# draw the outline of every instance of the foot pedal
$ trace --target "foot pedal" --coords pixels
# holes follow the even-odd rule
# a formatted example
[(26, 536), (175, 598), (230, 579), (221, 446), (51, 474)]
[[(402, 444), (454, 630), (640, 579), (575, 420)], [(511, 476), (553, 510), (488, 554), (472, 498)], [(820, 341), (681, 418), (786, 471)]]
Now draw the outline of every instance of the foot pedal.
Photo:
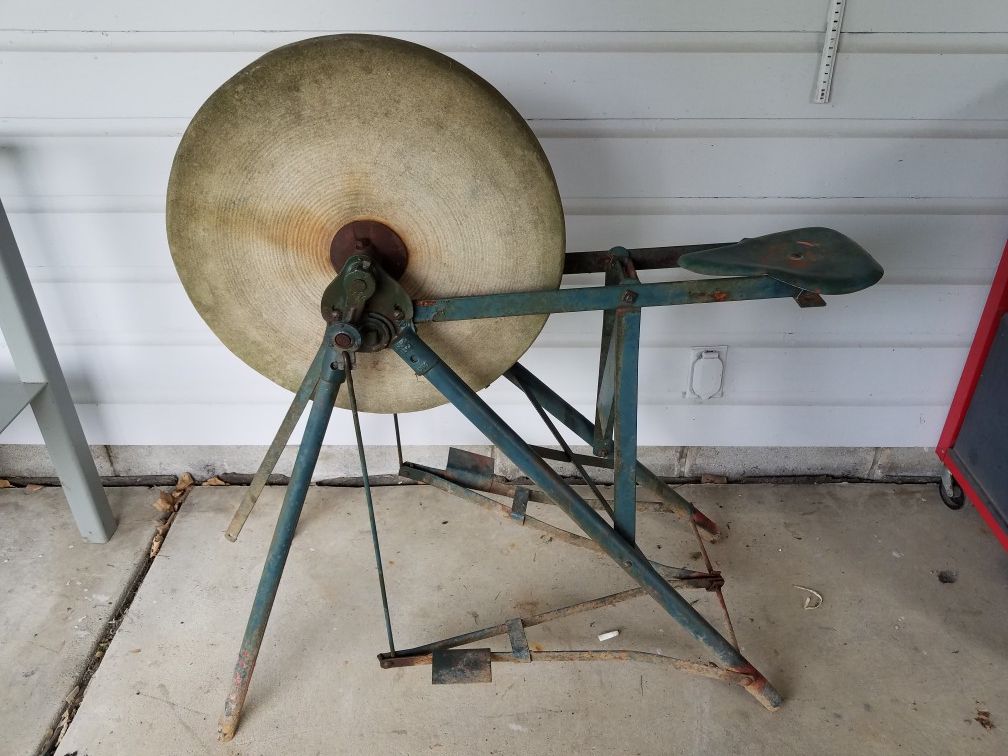
[(432, 684), (488, 683), (492, 682), (490, 649), (448, 649), (434, 650), (432, 656)]

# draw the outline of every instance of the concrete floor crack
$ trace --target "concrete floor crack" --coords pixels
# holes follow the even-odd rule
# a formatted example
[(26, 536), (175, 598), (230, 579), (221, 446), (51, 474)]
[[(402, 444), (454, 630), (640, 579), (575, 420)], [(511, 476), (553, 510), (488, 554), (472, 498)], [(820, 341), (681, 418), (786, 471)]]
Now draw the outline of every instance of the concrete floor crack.
[[(160, 492), (155, 507), (164, 513), (164, 518), (152, 535), (146, 558), (139, 563), (127, 583), (115, 608), (92, 649), (88, 661), (71, 690), (63, 699), (65, 704), (35, 751), (36, 756), (54, 756), (80, 705), (89, 683), (104, 658), (106, 652), (128, 611), (179, 511), (194, 486), (193, 478), (188, 472), (178, 477), (174, 489), (170, 492)], [(170, 508), (163, 508), (166, 501), (170, 502)]]

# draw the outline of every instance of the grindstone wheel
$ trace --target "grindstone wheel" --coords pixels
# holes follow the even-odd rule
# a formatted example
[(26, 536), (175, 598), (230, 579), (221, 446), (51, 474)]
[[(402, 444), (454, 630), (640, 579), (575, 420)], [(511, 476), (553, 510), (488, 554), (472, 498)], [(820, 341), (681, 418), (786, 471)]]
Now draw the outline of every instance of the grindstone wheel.
[[(366, 241), (414, 300), (559, 287), (565, 244), (562, 208), (552, 171), (540, 145), (519, 113), (487, 82), (449, 57), (410, 42), (369, 35), (335, 35), (301, 41), (267, 53), (224, 83), (198, 111), (182, 138), (172, 167), (167, 200), (167, 232), (173, 260), (190, 299), (206, 323), (233, 353), (268, 379), (295, 391), (316, 351), (326, 326), (319, 311), (320, 297), (345, 260)], [(508, 369), (530, 346), (546, 322), (545, 314), (507, 318), (420, 324), (417, 331), (473, 389), (482, 389)], [(421, 410), (445, 403), (441, 395), (389, 350), (357, 355), (357, 397), (361, 411), (390, 413)]]

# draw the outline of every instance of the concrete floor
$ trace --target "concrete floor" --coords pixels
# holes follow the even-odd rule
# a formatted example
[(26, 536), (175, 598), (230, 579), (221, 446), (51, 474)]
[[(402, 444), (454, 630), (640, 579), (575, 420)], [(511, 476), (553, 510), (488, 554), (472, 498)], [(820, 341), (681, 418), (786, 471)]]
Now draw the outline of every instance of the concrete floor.
[[(269, 488), (236, 545), (221, 536), (243, 488), (198, 488), (189, 496), (90, 685), (58, 754), (493, 753), (734, 753), (1008, 753), (1008, 685), (1004, 673), (1008, 611), (1008, 559), (973, 511), (950, 512), (940, 503), (933, 485), (831, 484), (814, 486), (732, 485), (685, 486), (682, 492), (731, 531), (711, 552), (727, 579), (726, 594), (744, 651), (781, 690), (787, 703), (770, 715), (738, 688), (649, 666), (618, 662), (496, 665), (491, 685), (431, 686), (429, 667), (381, 672), (374, 657), (385, 643), (366, 514), (359, 489), (312, 488), (235, 741), (217, 744), (215, 727), (283, 489)], [(618, 590), (629, 580), (604, 557), (542, 538), (429, 488), (378, 488), (376, 506), (397, 643), (404, 647)], [(644, 598), (527, 631), (533, 648), (634, 648), (703, 660), (703, 651)], [(642, 546), (652, 557), (670, 564), (697, 565), (695, 541), (670, 514), (644, 511), (638, 520)], [(807, 611), (797, 583), (824, 595), (822, 607)], [(711, 596), (700, 593), (698, 606), (717, 622)], [(600, 644), (599, 631), (620, 629), (619, 639)], [(978, 711), (989, 711), (993, 730), (976, 722)], [(955, 572), (956, 582), (939, 582), (942, 569)], [(481, 644), (505, 651), (506, 640)]]
[(44, 488), (30, 492), (26, 489), (0, 489), (0, 734), (0, 754), (31, 754), (65, 707), (64, 698), (70, 693), (84, 667), (90, 662), (96, 645), (119, 600), (146, 561), (156, 522), (150, 504), (157, 495), (147, 488), (108, 489), (110, 503), (119, 520), (118, 531), (107, 545), (88, 544), (80, 538), (60, 488)]

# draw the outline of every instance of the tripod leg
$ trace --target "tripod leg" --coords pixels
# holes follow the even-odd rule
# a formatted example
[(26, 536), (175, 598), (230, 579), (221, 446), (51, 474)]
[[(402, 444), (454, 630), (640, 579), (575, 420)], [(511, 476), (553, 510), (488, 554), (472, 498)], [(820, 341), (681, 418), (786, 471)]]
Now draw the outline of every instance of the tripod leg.
[(392, 347), (418, 375), (423, 375), (493, 443), (497, 446), (520, 468), (558, 505), (674, 619), (695, 638), (705, 644), (726, 668), (753, 677), (745, 689), (766, 708), (772, 711), (781, 705), (781, 697), (768, 681), (714, 627), (665, 581), (635, 545), (615, 530), (569, 486), (412, 330), (403, 331)]
[(232, 685), (219, 726), (220, 740), (230, 740), (235, 733), (281, 577), (332, 412), (334, 399), (344, 376), (343, 372), (333, 367), (334, 351), (326, 348), (326, 356), (303, 437), (300, 445), (251, 611), (232, 679)]
[(244, 525), (285, 448), (297, 423), (300, 419), (317, 385), (322, 361), (327, 351), (324, 344), (319, 350), (294, 397), (288, 410), (267, 452), (249, 486), (225, 533), (226, 538), (231, 541), (235, 541)]

